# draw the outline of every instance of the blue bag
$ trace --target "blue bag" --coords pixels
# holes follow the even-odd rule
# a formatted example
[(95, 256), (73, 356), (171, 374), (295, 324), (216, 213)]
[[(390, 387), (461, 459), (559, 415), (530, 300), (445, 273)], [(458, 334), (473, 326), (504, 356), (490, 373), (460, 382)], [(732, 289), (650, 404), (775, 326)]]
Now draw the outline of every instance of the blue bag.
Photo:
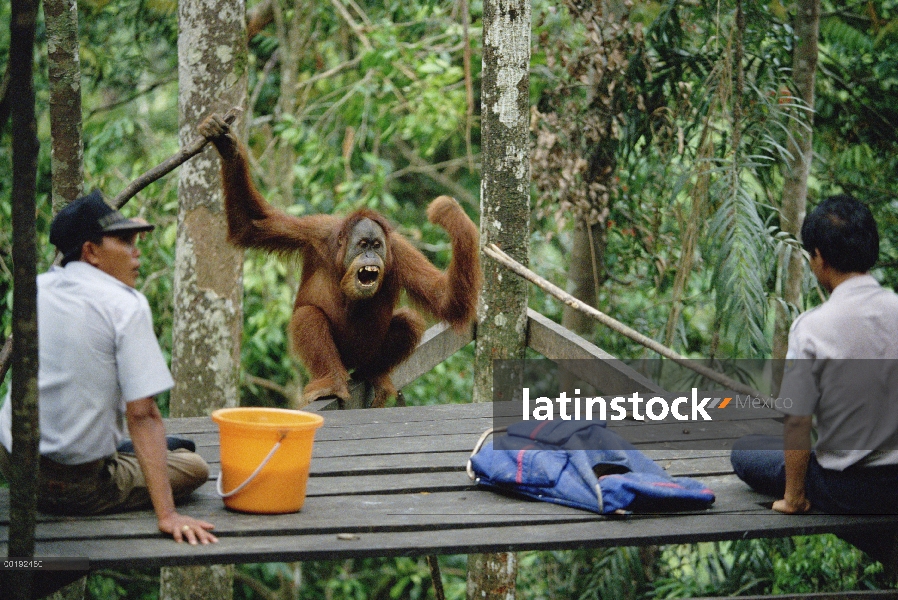
[(497, 436), (496, 442), (483, 443), (495, 430), (489, 430), (481, 437), (468, 462), (468, 474), (480, 485), (519, 494), (540, 500), (588, 510), (602, 514), (637, 512), (652, 512), (708, 509), (715, 499), (714, 493), (699, 481), (682, 477), (671, 477), (663, 469), (617, 434), (605, 428), (603, 421), (522, 421), (508, 427), (505, 435)]

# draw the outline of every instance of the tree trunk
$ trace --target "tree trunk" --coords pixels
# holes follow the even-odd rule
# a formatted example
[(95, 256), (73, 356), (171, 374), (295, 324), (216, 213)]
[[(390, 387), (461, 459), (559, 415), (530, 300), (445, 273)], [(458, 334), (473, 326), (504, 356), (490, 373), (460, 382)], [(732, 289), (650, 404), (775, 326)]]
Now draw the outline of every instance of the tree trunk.
[[(48, 42), (48, 66), (51, 143), (52, 197), (53, 214), (82, 195), (84, 182), (81, 87), (81, 77), (79, 51), (77, 2), (73, 0), (44, 0), (44, 12)], [(87, 580), (85, 576), (51, 595), (49, 600), (79, 600), (84, 598)]]
[[(238, 405), (239, 358), (242, 329), (242, 252), (227, 242), (219, 157), (210, 147), (181, 167), (179, 182), (179, 209), (174, 291), (173, 353), (172, 366), (175, 384), (171, 397), (170, 414), (177, 417), (207, 415), (210, 409)], [(225, 3), (213, 0), (192, 0), (179, 3), (179, 98), (182, 147), (197, 137), (195, 126), (212, 111), (222, 114), (231, 106), (244, 107), (246, 102), (246, 71), (247, 59), (243, 3), (235, 0)]]
[[(39, 146), (35, 113), (35, 94), (33, 78), (33, 59), (38, 0), (13, 0), (11, 6), (9, 63), (12, 89), (17, 91), (11, 96), (12, 150), (12, 212), (14, 280), (12, 321), (13, 349), (11, 388), (12, 418), (12, 469), (10, 485), (10, 517), (8, 551), (9, 557), (30, 557), (34, 555), (36, 514), (39, 430), (37, 385), (38, 365), (36, 266), (37, 260), (35, 215), (36, 211), (36, 186)], [(15, 599), (30, 598), (33, 578), (30, 571), (7, 572), (6, 583), (11, 584), (2, 596)]]
[[(793, 122), (791, 129), (793, 141), (788, 142), (791, 158), (788, 162), (784, 183), (782, 204), (780, 212), (780, 229), (798, 238), (806, 210), (807, 192), (807, 183), (812, 155), (812, 138), (815, 78), (818, 56), (818, 39), (820, 16), (820, 0), (797, 0), (794, 30), (796, 39), (793, 54), (793, 80), (795, 91), (804, 106), (806, 117)], [(804, 262), (800, 252), (792, 251), (783, 258), (788, 262), (780, 271), (784, 275), (782, 294), (783, 303), (777, 303), (773, 348), (773, 359), (785, 359), (788, 343), (788, 333), (791, 321), (787, 306), (797, 306), (800, 301), (804, 267)]]
[[(522, 0), (494, 0), (484, 3), (482, 95), (482, 169), (480, 227), (482, 245), (494, 243), (518, 262), (529, 264), (529, 199), (530, 177), (529, 152), (529, 99), (530, 3)], [(478, 317), (474, 396), (474, 402), (492, 402), (492, 361), (500, 359), (523, 359), (525, 349), (527, 294), (527, 284), (522, 279), (510, 276), (495, 261), (485, 260), (483, 265), (485, 282)]]
[(75, 0), (44, 0), (44, 10), (48, 41), (48, 68), (50, 92), (49, 103), (52, 144), (51, 149), (52, 179), (52, 198), (54, 214), (67, 204), (81, 196), (83, 187), (83, 153), (81, 99), (81, 77), (79, 57), (78, 24), (77, 4)]
[[(531, 9), (529, 0), (488, 0), (483, 8), (482, 126), (481, 244), (494, 243), (524, 265), (529, 262), (530, 169), (529, 148), (529, 76)], [(493, 401), (493, 360), (524, 359), (526, 346), (527, 283), (508, 273), (496, 261), (486, 260), (484, 264), (485, 285), (478, 313), (477, 343), (475, 353), (473, 402)], [(517, 561), (513, 552), (469, 556), (467, 596), (481, 600), (496, 598), (514, 598)]]
[[(597, 307), (598, 289), (604, 279), (604, 262), (605, 242), (603, 225), (598, 223), (591, 226), (582, 221), (575, 224), (571, 255), (568, 271), (569, 291), (576, 298), (592, 306)], [(595, 329), (595, 321), (583, 312), (566, 305), (564, 306), (561, 324), (570, 331), (583, 335), (592, 333)]]
[(192, 600), (230, 600), (233, 596), (233, 565), (215, 565), (210, 567), (196, 566), (172, 568), (163, 568), (160, 592), (160, 598), (182, 598)]
[[(303, 59), (305, 46), (309, 43), (309, 37), (313, 30), (308, 25), (311, 21), (311, 3), (301, 0), (278, 0), (272, 2), (273, 18), (279, 42), (278, 49), (280, 68), (280, 92), (278, 98), (277, 117), (295, 116), (297, 105), (297, 86), (300, 64)], [(286, 207), (294, 203), (293, 189), (296, 154), (292, 142), (277, 139), (274, 156), (269, 162), (269, 180), (279, 192), (281, 205)]]
[(517, 557), (515, 553), (478, 554), (469, 556), (468, 565), (467, 598), (471, 600), (514, 600), (516, 592)]
[[(227, 242), (219, 159), (213, 148), (208, 149), (182, 166), (179, 179), (179, 209), (175, 273), (172, 369), (175, 385), (171, 395), (170, 414), (176, 417), (208, 415), (212, 409), (237, 406), (239, 402), (240, 347), (242, 335), (242, 252)], [(179, 4), (179, 111), (181, 144), (186, 145), (196, 137), (195, 126), (212, 111), (222, 114), (232, 106), (245, 107), (247, 92), (247, 53), (244, 2), (236, 0), (182, 0)], [(160, 596), (163, 600), (186, 598), (211, 598), (227, 600), (233, 597), (233, 566), (162, 568)]]

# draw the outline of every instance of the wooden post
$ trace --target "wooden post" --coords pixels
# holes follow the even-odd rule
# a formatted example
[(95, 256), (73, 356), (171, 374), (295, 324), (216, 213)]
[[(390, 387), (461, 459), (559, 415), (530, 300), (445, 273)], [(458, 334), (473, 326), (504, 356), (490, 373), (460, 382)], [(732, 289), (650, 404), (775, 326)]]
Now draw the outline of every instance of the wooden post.
[[(482, 244), (494, 243), (524, 265), (529, 262), (530, 168), (529, 145), (529, 77), (531, 9), (529, 0), (485, 0), (483, 7), (482, 136), (482, 169), (480, 229)], [(527, 286), (524, 281), (503, 272), (503, 267), (493, 261), (484, 261), (484, 288), (478, 313), (477, 340), (475, 353), (473, 402), (493, 401), (493, 361), (506, 359), (523, 359), (525, 355), (527, 323)], [(482, 600), (514, 597), (517, 566), (514, 552), (468, 556), (468, 598)]]

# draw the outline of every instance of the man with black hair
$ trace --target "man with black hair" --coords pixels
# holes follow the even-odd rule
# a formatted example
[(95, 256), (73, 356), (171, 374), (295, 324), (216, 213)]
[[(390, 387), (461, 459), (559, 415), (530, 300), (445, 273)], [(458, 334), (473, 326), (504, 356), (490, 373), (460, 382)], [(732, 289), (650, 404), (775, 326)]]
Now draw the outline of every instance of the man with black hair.
[[(174, 500), (184, 498), (208, 480), (208, 466), (200, 456), (183, 448), (170, 448), (165, 436), (164, 425), (154, 397), (174, 385), (152, 327), (152, 316), (146, 298), (135, 289), (141, 253), (136, 244), (138, 235), (154, 228), (142, 220), (128, 219), (106, 204), (98, 191), (73, 202), (58, 213), (51, 226), (50, 240), (63, 255), (62, 265), (38, 277), (38, 299), (40, 460), (38, 478), (38, 509), (53, 514), (87, 515), (153, 507), (160, 530), (178, 540), (205, 544), (217, 541), (210, 523), (177, 513)], [(11, 444), (11, 404), (8, 398), (0, 410), (0, 471), (9, 476)], [(125, 423), (132, 440), (130, 451), (119, 445), (123, 440)]]
[[(878, 258), (879, 238), (874, 218), (867, 207), (848, 195), (830, 196), (805, 218), (801, 231), (802, 244), (810, 256), (810, 267), (819, 284), (829, 293), (829, 300), (797, 317), (791, 326), (785, 370), (778, 406), (786, 414), (783, 438), (772, 436), (748, 436), (735, 442), (730, 459), (737, 475), (757, 491), (780, 498), (771, 508), (787, 514), (802, 513), (814, 508), (829, 513), (892, 513), (898, 510), (898, 358), (898, 295), (884, 288), (868, 273)], [(818, 437), (812, 450), (811, 437), (815, 417)]]

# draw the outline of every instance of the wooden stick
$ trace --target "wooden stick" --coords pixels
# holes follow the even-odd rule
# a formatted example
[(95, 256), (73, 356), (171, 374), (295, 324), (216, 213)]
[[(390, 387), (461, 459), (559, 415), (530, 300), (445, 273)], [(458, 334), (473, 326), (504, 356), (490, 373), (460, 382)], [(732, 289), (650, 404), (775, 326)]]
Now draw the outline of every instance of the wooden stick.
[[(133, 181), (113, 199), (111, 204), (114, 208), (119, 209), (138, 193), (150, 184), (164, 176), (203, 150), (210, 140), (206, 138), (198, 138), (179, 152), (143, 174)], [(2, 382), (10, 365), (11, 359), (12, 336), (9, 336), (0, 352), (0, 382)], [(229, 125), (234, 123), (241, 109), (234, 107), (225, 114), (224, 119)], [(58, 252), (53, 264), (58, 265), (61, 261), (61, 256)]]
[(522, 265), (505, 253), (493, 243), (483, 247), (483, 252), (516, 274), (534, 284), (572, 308), (583, 312), (613, 330), (661, 355), (718, 383), (733, 391), (768, 400), (768, 396), (744, 384), (703, 365), (696, 364), (694, 359), (690, 359), (646, 336), (604, 313), (584, 303)]
[(435, 600), (445, 600), (445, 592), (442, 583), (440, 567), (439, 567), (437, 555), (427, 555), (426, 558), (427, 563), (430, 569), (434, 592)]
[[(111, 203), (114, 208), (119, 209), (138, 193), (150, 184), (164, 176), (194, 156), (200, 153), (210, 140), (206, 138), (198, 138), (178, 153), (170, 157), (155, 167), (149, 170), (134, 180), (115, 197)], [(238, 108), (232, 108), (225, 114), (224, 119), (229, 125), (235, 121), (240, 111)]]

